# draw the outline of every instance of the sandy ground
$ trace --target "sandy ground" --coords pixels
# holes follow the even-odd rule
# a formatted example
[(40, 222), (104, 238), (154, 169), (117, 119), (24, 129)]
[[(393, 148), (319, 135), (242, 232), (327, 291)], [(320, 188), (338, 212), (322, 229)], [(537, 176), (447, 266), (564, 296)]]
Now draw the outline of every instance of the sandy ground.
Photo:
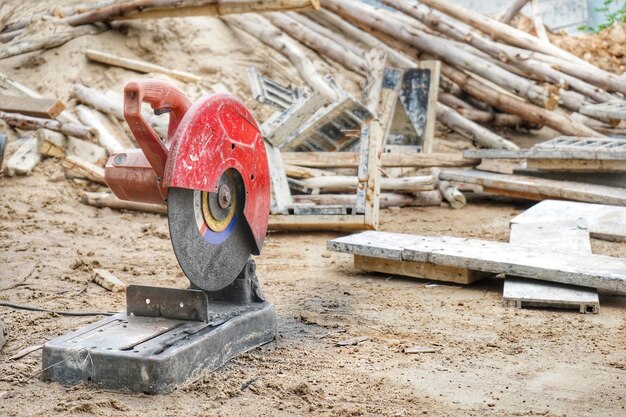
[[(148, 396), (109, 391), (82, 385), (70, 388), (40, 381), (41, 351), (37, 351), (17, 360), (8, 360), (15, 353), (95, 321), (100, 318), (72, 318), (0, 307), (0, 315), (7, 324), (10, 338), (0, 353), (0, 416), (87, 415), (109, 416), (280, 415), (499, 416), (626, 416), (626, 298), (602, 297), (600, 315), (582, 315), (569, 311), (517, 310), (501, 306), (502, 280), (489, 279), (464, 287), (450, 285), (430, 286), (427, 281), (364, 273), (354, 270), (350, 256), (325, 251), (326, 241), (340, 235), (335, 233), (285, 234), (271, 233), (256, 263), (265, 294), (277, 306), (279, 333), (276, 341), (234, 360), (216, 372), (189, 383), (167, 396)], [(125, 309), (124, 295), (111, 293), (92, 282), (93, 268), (105, 267), (127, 283), (185, 288), (188, 283), (178, 267), (170, 245), (166, 217), (137, 213), (123, 213), (80, 205), (79, 197), (88, 187), (65, 179), (59, 161), (44, 160), (30, 177), (0, 178), (0, 289), (17, 282), (35, 267), (35, 271), (24, 285), (0, 292), (0, 300), (62, 310), (117, 311)], [(91, 47), (201, 74), (206, 80), (195, 86), (179, 84), (194, 100), (219, 81), (247, 103), (261, 121), (270, 111), (253, 102), (246, 86), (245, 67), (254, 63), (284, 82), (297, 82), (296, 74), (280, 55), (268, 52), (259, 42), (232, 30), (215, 18), (194, 18), (123, 24), (118, 30), (81, 38), (53, 50), (1, 61), (0, 70), (43, 94), (64, 100), (72, 111), (69, 93), (75, 81), (117, 94), (136, 73), (88, 63), (81, 52)], [(508, 241), (508, 221), (531, 204), (509, 200), (491, 200), (476, 196), (460, 211), (437, 207), (382, 211), (381, 230), (431, 235), (463, 236)], [(626, 244), (592, 241), (594, 253), (626, 257)], [(358, 91), (360, 82), (350, 73), (338, 71), (338, 80), (347, 90)], [(45, 1), (15, 2), (21, 14), (46, 9)], [(405, 354), (402, 349), (415, 346), (441, 347), (436, 353)], [(370, 338), (356, 347), (338, 347), (335, 342), (361, 336)], [(325, 72), (339, 69), (317, 57), (318, 70)], [(52, 31), (56, 28), (45, 21), (31, 30)], [(459, 149), (470, 145), (447, 138), (451, 147)], [(2, 128), (14, 140), (21, 133)]]
[[(22, 349), (76, 329), (99, 318), (71, 318), (0, 308), (9, 330), (9, 341), (0, 354), (0, 416), (52, 415), (356, 415), (470, 415), (625, 416), (626, 360), (626, 299), (603, 296), (600, 315), (582, 315), (575, 312), (509, 309), (501, 305), (501, 279), (483, 280), (467, 287), (426, 285), (427, 281), (364, 273), (354, 270), (349, 256), (325, 251), (325, 241), (339, 235), (334, 233), (269, 234), (264, 251), (256, 260), (265, 295), (278, 306), (279, 335), (276, 341), (230, 362), (219, 371), (187, 384), (168, 396), (147, 396), (108, 391), (86, 386), (66, 388), (39, 380), (41, 360), (39, 351), (12, 362), (8, 358)], [(0, 299), (56, 309), (114, 311), (124, 309), (124, 295), (111, 293), (91, 282), (93, 267), (107, 268), (127, 283), (185, 288), (187, 281), (179, 271), (169, 243), (166, 218), (160, 216), (92, 208), (75, 203), (84, 188), (55, 177), (56, 163), (50, 159), (38, 167), (33, 177), (1, 179), (0, 214), (0, 255), (2, 287), (17, 281), (35, 266), (36, 272), (23, 286), (0, 293)], [(528, 207), (528, 203), (494, 202), (475, 198), (461, 211), (435, 207), (383, 211), (381, 230), (474, 237), (506, 241), (508, 220)], [(626, 245), (594, 241), (594, 252), (626, 257)], [(437, 353), (405, 354), (403, 348), (415, 346), (441, 346)], [(356, 347), (336, 347), (337, 341), (362, 336), (370, 338)]]

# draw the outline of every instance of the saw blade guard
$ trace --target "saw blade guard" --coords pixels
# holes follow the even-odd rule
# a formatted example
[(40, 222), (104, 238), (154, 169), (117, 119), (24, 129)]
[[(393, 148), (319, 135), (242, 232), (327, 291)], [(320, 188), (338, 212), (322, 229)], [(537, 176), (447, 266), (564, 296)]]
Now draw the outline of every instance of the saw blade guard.
[(243, 213), (255, 242), (253, 254), (259, 254), (266, 234), (269, 217), (270, 193), (269, 169), (264, 142), (257, 123), (244, 105), (232, 96), (220, 94), (203, 97), (190, 107), (180, 122), (171, 141), (164, 177), (164, 186), (170, 188), (181, 188), (212, 193), (219, 193), (220, 180), (225, 172), (232, 169), (236, 170), (240, 176), (245, 188), (245, 204)]

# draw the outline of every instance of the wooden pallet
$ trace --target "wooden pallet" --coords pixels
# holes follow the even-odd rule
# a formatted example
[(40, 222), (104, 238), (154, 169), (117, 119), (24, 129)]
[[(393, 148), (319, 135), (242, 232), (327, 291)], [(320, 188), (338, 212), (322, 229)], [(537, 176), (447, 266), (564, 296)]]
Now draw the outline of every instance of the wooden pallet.
[[(626, 241), (626, 208), (617, 206), (553, 200), (544, 200), (525, 211), (511, 220), (511, 226), (518, 225), (530, 225), (538, 223), (553, 223), (557, 224), (564, 221), (575, 221), (581, 218), (586, 222), (590, 236), (597, 239), (620, 242)], [(579, 250), (582, 248), (578, 247), (575, 249)]]

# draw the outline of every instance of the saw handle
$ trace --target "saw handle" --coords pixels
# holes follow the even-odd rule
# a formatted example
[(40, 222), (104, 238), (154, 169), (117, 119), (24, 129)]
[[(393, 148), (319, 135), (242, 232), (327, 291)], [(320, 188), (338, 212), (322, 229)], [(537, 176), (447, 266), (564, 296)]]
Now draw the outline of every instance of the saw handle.
[(166, 145), (157, 134), (144, 118), (141, 111), (141, 106), (143, 102), (149, 103), (156, 114), (170, 113), (168, 131), (168, 139), (173, 136), (181, 120), (191, 105), (190, 100), (179, 89), (164, 81), (155, 80), (130, 81), (124, 88), (124, 116), (134, 136), (149, 162), (159, 178), (163, 178), (168, 152)]

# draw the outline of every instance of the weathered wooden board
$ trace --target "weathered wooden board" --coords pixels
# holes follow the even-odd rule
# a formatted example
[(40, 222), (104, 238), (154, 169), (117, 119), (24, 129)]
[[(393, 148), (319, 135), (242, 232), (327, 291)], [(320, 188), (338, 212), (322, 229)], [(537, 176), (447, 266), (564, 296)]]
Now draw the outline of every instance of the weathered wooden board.
[(0, 111), (22, 114), (35, 117), (48, 118), (52, 119), (56, 117), (64, 110), (65, 106), (61, 101), (54, 99), (37, 98), (25, 96), (14, 96), (0, 95)]
[(622, 160), (600, 160), (570, 159), (527, 159), (526, 167), (529, 169), (544, 171), (569, 172), (582, 172), (586, 173), (607, 172), (626, 172), (626, 159)]
[(289, 136), (294, 131), (307, 122), (324, 104), (324, 99), (319, 93), (315, 92), (313, 94), (300, 97), (295, 100), (292, 105), (283, 111), (275, 112), (269, 119), (263, 123), (261, 130), (266, 140), (276, 147), (281, 147), (283, 143)]
[(573, 218), (561, 220), (550, 220), (534, 223), (510, 223), (510, 234), (509, 243), (521, 246), (525, 246), (533, 248), (545, 248), (553, 251), (571, 253), (591, 254), (591, 248), (589, 228), (584, 218), (577, 219)]
[(371, 118), (369, 111), (358, 101), (345, 93), (339, 100), (321, 109), (305, 123), (295, 130), (280, 144), (279, 148), (286, 150), (304, 150), (300, 147), (307, 145), (315, 146), (316, 144), (323, 150), (330, 151), (343, 149), (359, 140), (345, 134), (344, 130), (359, 130), (363, 122), (368, 122)]
[[(384, 152), (381, 156), (381, 161), (382, 167), (397, 167), (418, 168), (441, 167), (470, 167), (475, 166), (481, 161), (462, 158), (461, 153), (429, 153), (431, 154), (415, 153)], [(354, 168), (358, 167), (359, 157), (359, 153), (355, 152), (281, 152), (283, 160), (286, 164), (318, 168)]]
[(626, 241), (626, 208), (617, 206), (584, 203), (553, 200), (544, 200), (525, 211), (511, 220), (511, 224), (528, 225), (538, 223), (555, 223), (572, 220), (583, 219), (587, 223), (589, 231), (591, 237), (604, 240), (615, 241)]
[(270, 79), (263, 76), (258, 68), (253, 66), (250, 66), (247, 71), (248, 79), (252, 94), (255, 100), (259, 101), (260, 103), (273, 105), (281, 110), (285, 110), (293, 104), (295, 93), (294, 89), (280, 85), (280, 84)]
[(544, 148), (536, 148), (515, 150), (495, 149), (479, 149), (465, 150), (462, 155), (468, 159), (545, 159), (556, 160), (560, 159), (589, 160), (613, 160), (622, 161), (626, 160), (626, 140), (623, 141), (624, 148), (611, 148), (607, 149), (597, 148), (591, 148), (587, 149), (581, 148), (556, 149)]
[(514, 244), (453, 237), (434, 237), (418, 236), (381, 232), (369, 231), (328, 241), (326, 246), (329, 250), (366, 256), (381, 257), (406, 261), (423, 262), (498, 274), (503, 273), (522, 277), (608, 290), (626, 294), (626, 259), (597, 255), (587, 255), (562, 253), (542, 248), (521, 247)]
[(384, 232), (364, 232), (357, 234), (348, 236), (328, 241), (326, 246), (329, 250), (368, 257), (384, 258), (394, 260), (402, 260), (402, 252), (405, 248), (418, 243), (421, 237), (407, 234)]
[(362, 270), (391, 274), (464, 284), (468, 284), (486, 276), (486, 274), (461, 267), (450, 267), (421, 262), (414, 262), (402, 260), (402, 252), (405, 248), (419, 241), (419, 237), (406, 234), (383, 232), (366, 232), (349, 236), (347, 243), (339, 239), (328, 241), (328, 249), (336, 251), (354, 254), (355, 267)]
[(6, 168), (6, 172), (8, 176), (19, 175), (29, 175), (36, 165), (41, 161), (42, 157), (38, 150), (36, 137), (28, 136), (14, 153), (7, 161)]
[(354, 264), (355, 268), (366, 271), (377, 272), (425, 279), (463, 284), (469, 284), (484, 277), (483, 273), (462, 268), (443, 266), (426, 263), (406, 261), (354, 255)]
[(553, 180), (523, 176), (501, 174), (485, 172), (474, 170), (447, 169), (440, 172), (439, 178), (443, 180), (481, 185), (486, 192), (490, 192), (533, 200), (558, 199), (626, 206), (626, 190), (618, 188), (599, 185)]
[(387, 141), (391, 144), (404, 145), (418, 145), (426, 153), (432, 152), (435, 120), (436, 103), (439, 85), (440, 61), (423, 61), (418, 68), (411, 68), (403, 71), (400, 82), (399, 98)]
[(276, 231), (319, 231), (323, 230), (334, 231), (353, 231), (366, 230), (372, 227), (365, 224), (365, 215), (274, 215), (270, 215), (268, 229)]
[(525, 164), (523, 160), (515, 159), (482, 159), (479, 165), (476, 166), (476, 170), (485, 171), (506, 174), (514, 174), (515, 170), (519, 168), (521, 164)]
[(114, 275), (109, 271), (105, 269), (94, 269), (94, 275), (93, 279), (97, 284), (110, 291), (115, 292), (122, 292), (126, 290), (127, 286), (124, 282)]
[(67, 157), (63, 160), (62, 165), (65, 169), (65, 174), (67, 178), (83, 178), (100, 184), (107, 185), (104, 177), (105, 173), (104, 168), (79, 158), (72, 155)]
[(599, 299), (596, 291), (581, 287), (551, 282), (546, 282), (536, 281), (520, 278), (507, 278), (503, 288), (503, 299), (507, 304), (518, 308), (529, 307), (541, 307), (571, 309), (579, 310), (580, 313), (599, 313)]
[(270, 212), (274, 214), (279, 213), (285, 213), (288, 207), (293, 203), (290, 190), (281, 155), (279, 150), (269, 143), (265, 141), (265, 145), (269, 168), (270, 173), (271, 197), (271, 201)]
[[(503, 288), (503, 299), (506, 304), (517, 308), (530, 307), (573, 308), (582, 313), (599, 313), (599, 296), (595, 289), (543, 281), (532, 280), (516, 277), (506, 276)], [(591, 254), (590, 236), (587, 223), (584, 218), (571, 218), (563, 220), (546, 221), (534, 223), (511, 223), (510, 237), (509, 241), (512, 244), (534, 248), (543, 248), (556, 251), (575, 254)]]
[(571, 172), (547, 171), (534, 170), (528, 169), (524, 163), (522, 166), (514, 168), (512, 173), (516, 175), (527, 176), (562, 181), (568, 181), (615, 187), (626, 188), (626, 173), (616, 172), (595, 172), (591, 171), (581, 172), (569, 171)]
[(502, 273), (523, 277), (607, 290), (626, 294), (626, 259), (597, 255), (568, 254), (556, 252), (543, 248), (520, 247), (512, 244), (480, 240), (444, 237), (440, 238), (422, 237), (420, 242), (405, 248), (402, 253), (402, 259), (471, 269), (485, 272)]

